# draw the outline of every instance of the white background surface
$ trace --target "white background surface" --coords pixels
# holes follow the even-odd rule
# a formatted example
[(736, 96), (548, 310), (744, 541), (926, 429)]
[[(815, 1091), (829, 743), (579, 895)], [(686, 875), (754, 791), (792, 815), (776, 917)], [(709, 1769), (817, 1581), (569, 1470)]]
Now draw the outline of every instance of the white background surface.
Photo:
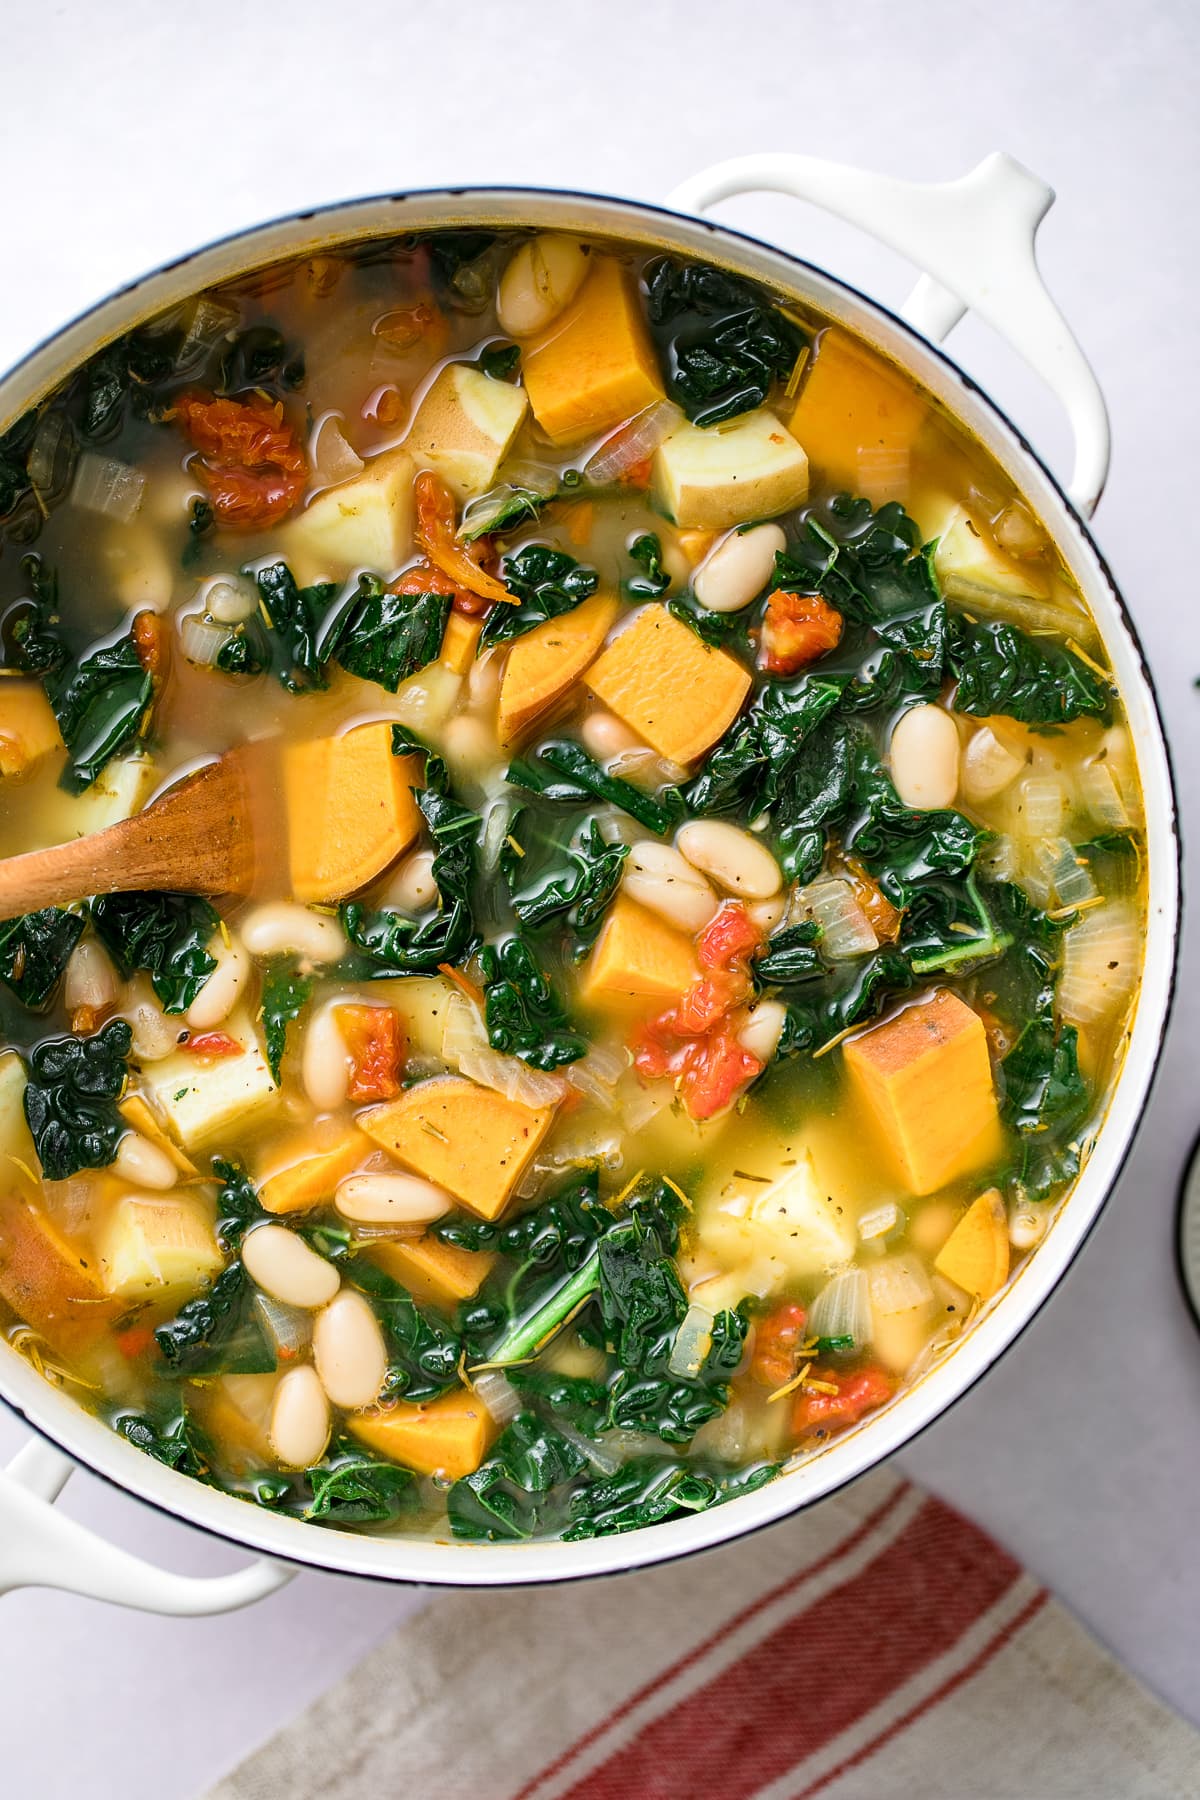
[[(145, 0), (19, 8), (0, 5), (0, 148), (4, 163), (0, 367), (109, 288), (210, 236), (310, 203), (388, 189), (480, 181), (576, 186), (656, 198), (704, 163), (758, 149), (797, 149), (921, 179), (958, 174), (993, 148), (1007, 148), (1052, 182), (1061, 198), (1042, 235), (1042, 264), (1107, 389), (1117, 451), (1097, 530), (1139, 623), (1164, 702), (1189, 815), (1200, 736), (1200, 634), (1195, 587), (1197, 246), (1194, 225), (1199, 17), (1190, 0), (1004, 0), (859, 0), (853, 7), (770, 0), (730, 7), (703, 0), (386, 4), (209, 0), (187, 10)], [(1194, 1055), (1200, 1024), (1192, 943), (1165, 1067), (1136, 1154), (1104, 1219), (1061, 1292), (999, 1369), (904, 1457), (906, 1468), (997, 1533), (1160, 1693), (1200, 1723), (1200, 1346), (1176, 1292), (1171, 1245), (1175, 1183), (1200, 1117)], [(417, 1602), (411, 1594), (308, 1574), (255, 1610), (226, 1620), (151, 1621), (39, 1591), (0, 1601), (0, 1713), (5, 1793), (187, 1800), (318, 1691)], [(896, 300), (908, 278), (894, 259), (791, 201), (738, 201), (722, 214)], [(182, 1571), (229, 1569), (238, 1558), (79, 1475), (62, 1504), (103, 1532)], [(953, 348), (1061, 466), (1065, 436), (1050, 407), (1001, 349), (967, 322)], [(18, 1447), (22, 1431), (1, 1414), (0, 1457)]]

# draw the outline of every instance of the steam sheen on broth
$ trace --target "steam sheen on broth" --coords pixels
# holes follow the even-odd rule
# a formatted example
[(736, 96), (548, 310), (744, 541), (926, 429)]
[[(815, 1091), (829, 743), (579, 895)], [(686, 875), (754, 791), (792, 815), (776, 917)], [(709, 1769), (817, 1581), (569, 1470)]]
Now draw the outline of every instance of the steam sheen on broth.
[(869, 1418), (950, 1347), (1036, 1248), (1085, 1161), (1128, 1039), (1144, 911), (1142, 814), (1134, 752), (1098, 632), (1040, 524), (987, 455), (911, 379), (845, 330), (723, 270), (622, 245), (519, 233), (435, 232), (272, 267), (191, 301), (112, 345), (0, 438), (0, 854), (57, 844), (131, 816), (180, 775), (237, 744), (255, 746), (257, 870), (246, 896), (103, 895), (0, 924), (0, 1326), (12, 1347), (150, 1456), (255, 1503), (334, 1526), (496, 1540), (616, 1532), (722, 1503)]

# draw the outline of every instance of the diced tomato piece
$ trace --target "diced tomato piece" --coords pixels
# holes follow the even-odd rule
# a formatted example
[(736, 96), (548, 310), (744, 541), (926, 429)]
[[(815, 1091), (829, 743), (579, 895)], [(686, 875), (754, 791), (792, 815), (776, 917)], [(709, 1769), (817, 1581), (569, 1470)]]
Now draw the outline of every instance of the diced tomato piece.
[(652, 476), (652, 456), (647, 456), (630, 464), (620, 472), (617, 478), (620, 484), (638, 490), (645, 490), (650, 487)]
[(894, 1382), (880, 1369), (870, 1367), (842, 1375), (825, 1369), (813, 1369), (811, 1378), (835, 1386), (838, 1392), (829, 1394), (804, 1387), (798, 1392), (793, 1406), (792, 1425), (795, 1436), (799, 1438), (817, 1429), (827, 1432), (853, 1425), (866, 1412), (884, 1403), (894, 1393)]
[(173, 414), (200, 455), (199, 472), (209, 493), (216, 519), (224, 527), (254, 531), (280, 522), (301, 502), (308, 480), (307, 459), (296, 433), (284, 418), (282, 405), (254, 395), (239, 400), (191, 392), (175, 400)]
[(760, 945), (760, 933), (740, 902), (727, 902), (697, 938), (698, 960), (708, 972), (697, 979), (674, 1007), (645, 1025), (633, 1051), (637, 1072), (651, 1079), (674, 1075), (692, 1118), (710, 1118), (730, 1104), (739, 1090), (761, 1073), (765, 1065), (742, 1048), (728, 1022), (733, 1011), (751, 996), (752, 987), (747, 960)]
[(155, 1344), (154, 1331), (149, 1325), (135, 1325), (116, 1335), (115, 1342), (120, 1353), (129, 1360), (135, 1360), (149, 1351)]
[(739, 962), (744, 962), (760, 947), (761, 939), (758, 929), (742, 904), (736, 900), (723, 904), (696, 940), (698, 960), (703, 968), (730, 970)]
[(839, 643), (843, 628), (843, 617), (818, 595), (778, 590), (769, 597), (763, 623), (761, 663), (772, 674), (792, 674), (816, 660)]
[(755, 1382), (772, 1391), (786, 1385), (798, 1372), (797, 1348), (804, 1341), (808, 1311), (796, 1301), (786, 1301), (777, 1305), (764, 1317), (756, 1322), (750, 1372)]
[(680, 1089), (691, 1117), (697, 1120), (712, 1118), (730, 1104), (743, 1087), (762, 1073), (765, 1065), (741, 1046), (731, 1029), (724, 1028), (696, 1041), (681, 1079)]
[(244, 1047), (229, 1034), (219, 1031), (190, 1034), (182, 1047), (189, 1053), (203, 1059), (215, 1060), (243, 1055)]
[(405, 1055), (405, 1036), (398, 1013), (391, 1007), (351, 1004), (337, 1008), (337, 1025), (353, 1064), (347, 1096), (353, 1101), (379, 1101), (393, 1098), (401, 1091), (400, 1071)]

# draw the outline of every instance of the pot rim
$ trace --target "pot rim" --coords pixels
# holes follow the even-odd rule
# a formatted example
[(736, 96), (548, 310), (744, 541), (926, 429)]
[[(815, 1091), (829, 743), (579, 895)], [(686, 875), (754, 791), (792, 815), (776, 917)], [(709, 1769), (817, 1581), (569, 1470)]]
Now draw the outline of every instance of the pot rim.
[[(1137, 747), (1151, 837), (1150, 801), (1161, 810), (1150, 860), (1151, 914), (1146, 935), (1160, 950), (1153, 1015), (1145, 1013), (1147, 955), (1130, 1032), (1130, 1048), (1113, 1088), (1090, 1160), (1042, 1243), (984, 1315), (923, 1375), (883, 1410), (759, 1490), (702, 1514), (584, 1543), (472, 1544), (332, 1529), (272, 1514), (157, 1464), (40, 1376), (8, 1345), (0, 1362), (0, 1398), (38, 1433), (100, 1478), (145, 1504), (238, 1546), (303, 1566), (393, 1582), (415, 1581), (434, 1586), (522, 1586), (585, 1578), (671, 1561), (773, 1524), (832, 1494), (915, 1439), (960, 1400), (1019, 1338), (1056, 1289), (1098, 1221), (1130, 1156), (1162, 1056), (1176, 991), (1180, 948), (1181, 856), (1174, 774), (1158, 696), (1134, 621), (1090, 529), (1046, 463), (987, 390), (886, 306), (815, 263), (742, 230), (647, 202), (580, 190), (484, 184), (342, 199), (229, 232), (139, 276), (62, 324), (0, 375), (0, 394), (58, 354), (58, 366), (42, 386), (19, 401), (15, 418), (104, 343), (173, 302), (157, 299), (83, 350), (74, 344), (102, 316), (220, 252), (263, 244), (284, 231), (300, 237), (289, 253), (304, 254), (304, 230), (383, 206), (458, 206), (462, 216), (425, 221), (424, 229), (457, 223), (519, 228), (530, 217), (472, 213), (472, 205), (617, 209), (632, 237), (640, 220), (662, 244), (695, 252), (680, 236), (700, 234), (717, 255), (725, 244), (745, 262), (760, 258), (780, 266), (772, 280), (849, 304), (855, 328), (880, 345), (1009, 467), (1020, 492), (1042, 484), (1046, 492), (1037, 507), (1077, 578), (1111, 610), (1130, 651), (1130, 668), (1120, 681), (1123, 700), (1143, 703), (1146, 730)], [(1136, 1093), (1102, 1179), (1088, 1183), (1122, 1096), (1136, 1081)], [(331, 245), (390, 235), (383, 222), (333, 235)], [(240, 262), (247, 271), (287, 258), (287, 245), (274, 245)], [(1100, 630), (1109, 653), (1123, 648), (1104, 623)], [(1087, 1213), (1076, 1197), (1085, 1186), (1097, 1188)], [(187, 283), (184, 294), (209, 284), (204, 279)], [(606, 235), (589, 223), (588, 236)]]

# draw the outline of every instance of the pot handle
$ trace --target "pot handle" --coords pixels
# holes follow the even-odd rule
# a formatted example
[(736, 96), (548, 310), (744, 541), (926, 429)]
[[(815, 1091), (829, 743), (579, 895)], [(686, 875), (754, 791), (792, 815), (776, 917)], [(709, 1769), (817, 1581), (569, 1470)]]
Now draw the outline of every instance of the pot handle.
[(1110, 432), (1106, 406), (1097, 379), (1043, 280), (1036, 261), (1035, 234), (1056, 196), (1050, 187), (1011, 156), (996, 151), (959, 179), (942, 183), (911, 182), (804, 155), (780, 153), (750, 155), (713, 165), (676, 188), (666, 202), (674, 210), (695, 214), (737, 194), (757, 190), (780, 192), (809, 201), (872, 234), (924, 271), (900, 312), (905, 321), (931, 340), (940, 343), (971, 308), (1039, 374), (1064, 406), (1074, 435), (1074, 465), (1066, 491), (1080, 512), (1090, 518), (1103, 490), (1110, 462)]
[(0, 1472), (0, 1595), (22, 1587), (50, 1587), (148, 1612), (177, 1616), (199, 1616), (236, 1610), (269, 1595), (289, 1581), (296, 1570), (264, 1558), (227, 1576), (201, 1578), (181, 1576), (161, 1569), (109, 1543), (79, 1523), (56, 1512), (53, 1506), (75, 1464), (45, 1440), (34, 1438)]

